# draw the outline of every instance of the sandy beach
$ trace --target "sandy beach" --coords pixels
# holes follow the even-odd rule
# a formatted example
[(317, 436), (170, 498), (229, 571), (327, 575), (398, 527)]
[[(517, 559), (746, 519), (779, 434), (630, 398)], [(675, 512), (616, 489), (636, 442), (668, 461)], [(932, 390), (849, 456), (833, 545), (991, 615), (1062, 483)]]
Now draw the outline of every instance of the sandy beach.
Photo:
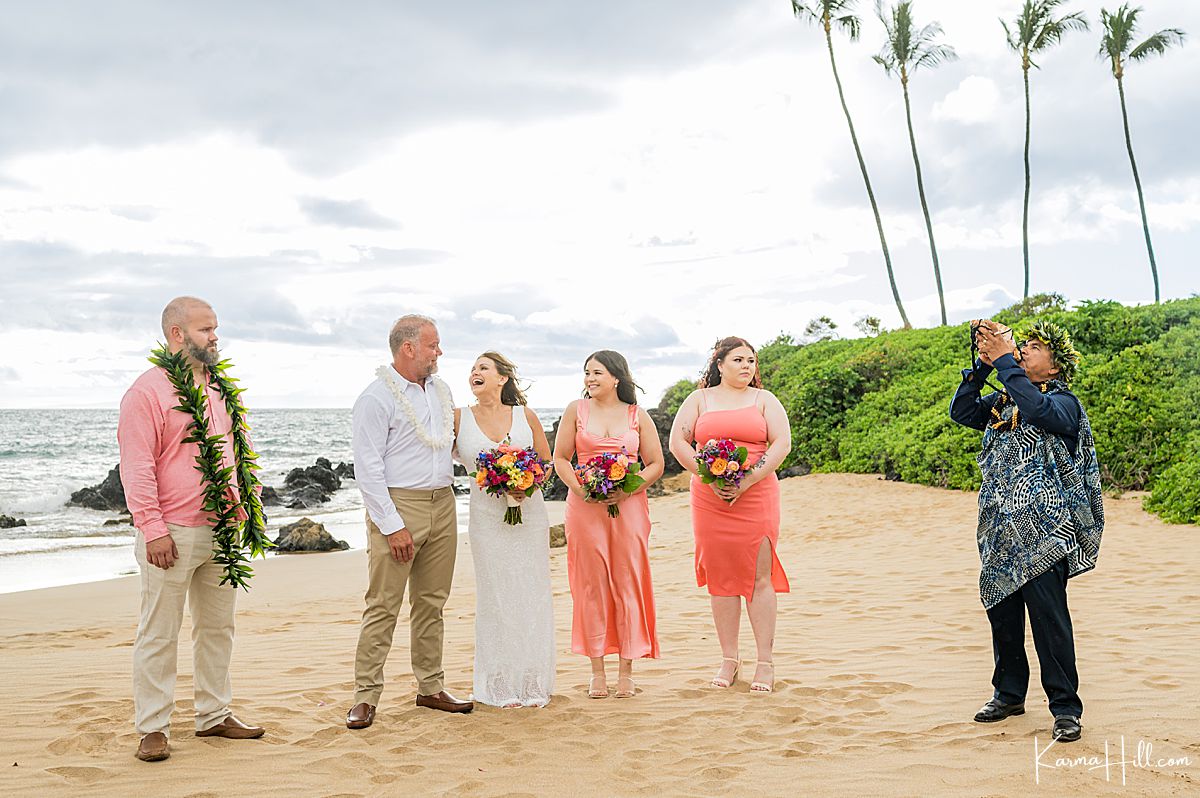
[[(970, 720), (991, 692), (990, 630), (976, 590), (975, 496), (862, 476), (816, 475), (784, 481), (780, 554), (794, 590), (781, 598), (775, 662), (779, 679), (774, 695), (750, 695), (745, 678), (726, 692), (706, 686), (720, 659), (705, 594), (695, 586), (686, 493), (653, 500), (652, 558), (663, 659), (637, 663), (638, 694), (633, 700), (587, 700), (587, 659), (571, 654), (565, 548), (552, 553), (559, 658), (557, 695), (544, 710), (479, 709), (465, 717), (414, 708), (406, 626), (399, 627), (377, 723), (365, 732), (350, 732), (342, 723), (351, 698), (353, 654), (366, 579), (364, 551), (276, 558), (258, 566), (252, 592), (240, 597), (233, 672), (236, 714), (268, 728), (263, 740), (241, 742), (193, 737), (190, 650), (185, 619), (170, 761), (149, 765), (136, 760), (129, 672), (138, 598), (135, 577), (0, 596), (0, 704), (7, 714), (0, 735), (0, 792), (6, 795), (339, 796), (402, 795), (779, 795), (1018, 795), (1037, 790), (1070, 795), (1196, 795), (1200, 781), (1200, 737), (1194, 718), (1200, 699), (1200, 563), (1195, 528), (1166, 525), (1142, 511), (1137, 495), (1111, 499), (1099, 568), (1069, 585), (1085, 711), (1083, 741), (1047, 749), (1051, 724), (1030, 643), (1033, 677), (1026, 715), (988, 726)], [(474, 600), (471, 558), (464, 538), (447, 613), (445, 664), (451, 692), (470, 693)], [(1096, 762), (1054, 767), (1059, 757), (1096, 757)], [(749, 626), (743, 623), (743, 657), (754, 656)]]

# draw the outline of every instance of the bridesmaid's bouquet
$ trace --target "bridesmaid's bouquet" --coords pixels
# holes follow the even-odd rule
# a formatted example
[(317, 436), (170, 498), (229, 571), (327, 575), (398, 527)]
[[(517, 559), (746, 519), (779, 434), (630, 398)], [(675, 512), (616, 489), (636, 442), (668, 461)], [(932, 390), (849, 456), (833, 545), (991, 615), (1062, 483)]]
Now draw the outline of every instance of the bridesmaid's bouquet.
[(738, 446), (730, 439), (711, 439), (697, 451), (696, 460), (701, 480), (704, 484), (721, 483), (726, 486), (738, 487), (746, 471), (745, 464), (749, 453), (745, 446)]
[(504, 522), (510, 525), (522, 524), (522, 515), (520, 502), (510, 491), (521, 491), (528, 497), (541, 488), (549, 478), (550, 470), (549, 465), (541, 459), (533, 447), (519, 448), (504, 443), (493, 449), (480, 452), (476, 460), (477, 470), (471, 474), (480, 488), (489, 495), (504, 497), (507, 503)]
[[(575, 467), (576, 474), (589, 499), (601, 501), (610, 497), (618, 490), (633, 494), (646, 480), (639, 476), (641, 465), (637, 458), (623, 453), (602, 453)], [(619, 508), (614, 503), (606, 508), (610, 517), (619, 517)]]

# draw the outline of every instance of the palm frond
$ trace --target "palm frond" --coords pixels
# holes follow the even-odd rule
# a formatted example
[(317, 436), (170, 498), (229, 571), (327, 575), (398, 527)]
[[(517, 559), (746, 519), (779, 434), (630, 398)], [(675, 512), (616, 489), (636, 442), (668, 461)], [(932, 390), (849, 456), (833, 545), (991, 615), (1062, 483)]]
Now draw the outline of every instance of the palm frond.
[(884, 7), (883, 0), (876, 0), (876, 14), (885, 28), (886, 37), (880, 52), (874, 59), (890, 74), (894, 72), (910, 73), (921, 67), (931, 67), (958, 58), (953, 48), (935, 41), (944, 32), (936, 21), (918, 29), (913, 21), (911, 0), (902, 0), (889, 10)]
[(1175, 28), (1160, 30), (1149, 37), (1130, 51), (1129, 56), (1130, 60), (1142, 60), (1154, 55), (1162, 55), (1173, 46), (1181, 46), (1187, 36), (1183, 30)]
[(1012, 51), (1034, 53), (1043, 51), (1059, 43), (1068, 32), (1088, 29), (1089, 25), (1086, 18), (1082, 12), (1073, 12), (1060, 17), (1055, 17), (1055, 12), (1067, 0), (1026, 0), (1021, 11), (1010, 27), (1007, 22), (1001, 20), (1009, 47)]
[(1138, 8), (1130, 9), (1127, 2), (1114, 12), (1110, 12), (1105, 9), (1101, 9), (1101, 22), (1102, 32), (1099, 56), (1111, 59), (1115, 64), (1126, 55), (1129, 49), (1137, 26), (1137, 17), (1142, 9)]
[(1019, 52), (1021, 48), (1021, 43), (1019, 37), (1015, 36), (1011, 30), (1010, 30), (1006, 21), (1000, 18), (1000, 23), (1003, 29), (1004, 29), (1006, 41), (1010, 49), (1015, 52)]
[(1073, 31), (1083, 31), (1089, 29), (1089, 24), (1082, 12), (1075, 12), (1057, 19), (1047, 19), (1039, 29), (1030, 46), (1031, 52), (1040, 52), (1060, 43), (1067, 33)]
[(914, 62), (912, 67), (913, 71), (920, 67), (932, 68), (944, 63), (957, 60), (958, 56), (953, 47), (948, 45), (932, 45), (922, 51)]
[(857, 16), (851, 14), (847, 14), (830, 20), (834, 26), (844, 31), (852, 41), (856, 41), (859, 37), (861, 29), (861, 23)]
[(821, 21), (821, 16), (818, 3), (811, 4), (792, 0), (791, 4), (794, 16), (803, 21), (811, 23), (815, 23)]

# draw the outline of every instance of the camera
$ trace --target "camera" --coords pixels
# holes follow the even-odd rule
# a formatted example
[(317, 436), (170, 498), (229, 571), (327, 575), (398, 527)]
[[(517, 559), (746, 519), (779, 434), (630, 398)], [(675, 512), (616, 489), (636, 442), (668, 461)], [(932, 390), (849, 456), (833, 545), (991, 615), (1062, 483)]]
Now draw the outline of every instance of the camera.
[(981, 320), (969, 324), (970, 330), (970, 337), (972, 345), (977, 346), (979, 331), (987, 325), (992, 332), (1007, 338), (1011, 343), (1014, 339), (1014, 334), (1011, 327), (997, 325), (993, 322)]

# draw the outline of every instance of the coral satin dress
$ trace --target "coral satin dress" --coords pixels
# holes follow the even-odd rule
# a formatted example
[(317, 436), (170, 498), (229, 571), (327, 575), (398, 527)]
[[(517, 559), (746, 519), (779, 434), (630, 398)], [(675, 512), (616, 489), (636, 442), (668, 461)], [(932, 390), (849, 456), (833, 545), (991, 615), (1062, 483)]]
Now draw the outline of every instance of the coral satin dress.
[[(651, 526), (646, 493), (642, 491), (628, 496), (619, 505), (620, 513), (615, 519), (609, 516), (605, 505), (583, 500), (573, 493), (568, 493), (565, 519), (568, 579), (573, 602), (572, 651), (593, 658), (615, 653), (626, 659), (660, 656), (655, 627), (655, 611), (648, 552), (648, 540)], [(575, 444), (577, 461), (583, 463), (602, 452), (637, 454), (639, 448), (637, 405), (629, 406), (629, 428), (621, 436), (607, 437), (594, 435), (587, 430), (591, 399), (578, 401)]]
[[(790, 585), (776, 552), (780, 520), (780, 491), (777, 477), (773, 473), (752, 486), (731, 505), (715, 494), (710, 486), (694, 475), (689, 483), (695, 544), (695, 567), (698, 586), (707, 586), (710, 596), (744, 596), (749, 602), (753, 596), (757, 556), (763, 540), (769, 541), (772, 552), (771, 580), (776, 593), (790, 592)], [(756, 404), (733, 410), (706, 410), (699, 415), (695, 427), (695, 440), (699, 446), (713, 439), (727, 438), (748, 449), (747, 466), (756, 463), (767, 450), (767, 423), (760, 408)]]

